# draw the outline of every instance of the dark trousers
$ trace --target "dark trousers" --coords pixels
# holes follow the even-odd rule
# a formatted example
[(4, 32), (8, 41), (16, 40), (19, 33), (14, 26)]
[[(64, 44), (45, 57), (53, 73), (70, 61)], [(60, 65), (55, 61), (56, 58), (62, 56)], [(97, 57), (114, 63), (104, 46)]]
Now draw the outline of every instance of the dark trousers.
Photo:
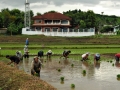
[(119, 57), (115, 56), (115, 60), (118, 61), (119, 61)]
[(29, 55), (28, 54), (24, 54), (24, 58), (29, 58)]

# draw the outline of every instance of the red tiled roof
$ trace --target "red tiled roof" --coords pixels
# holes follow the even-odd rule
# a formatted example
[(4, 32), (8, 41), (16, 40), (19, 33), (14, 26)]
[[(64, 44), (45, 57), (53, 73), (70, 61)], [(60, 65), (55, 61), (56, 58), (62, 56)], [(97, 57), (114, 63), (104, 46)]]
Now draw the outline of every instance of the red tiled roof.
[(60, 13), (56, 12), (53, 13), (51, 12), (47, 13), (46, 13), (42, 15), (36, 16), (35, 16), (32, 18), (33, 20), (40, 19), (55, 20), (71, 20), (71, 18)]

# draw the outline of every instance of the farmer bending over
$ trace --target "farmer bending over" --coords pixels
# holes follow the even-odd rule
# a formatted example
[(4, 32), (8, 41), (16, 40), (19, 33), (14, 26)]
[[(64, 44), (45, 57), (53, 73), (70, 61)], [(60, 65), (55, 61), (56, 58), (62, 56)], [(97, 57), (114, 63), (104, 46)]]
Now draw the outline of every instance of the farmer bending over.
[(38, 53), (38, 57), (41, 57), (39, 58), (43, 57), (44, 53), (41, 49)]
[(69, 50), (65, 50), (63, 53), (63, 57), (68, 58), (68, 55), (72, 52)]
[(33, 75), (38, 74), (40, 77), (40, 72), (42, 63), (41, 62), (38, 58), (37, 56), (35, 57), (34, 58), (31, 65), (31, 75)]
[(116, 53), (118, 54), (115, 54), (115, 60), (118, 61), (119, 61), (120, 55), (120, 53)]
[(51, 58), (52, 52), (51, 50), (48, 50), (47, 54), (47, 58)]
[(82, 55), (82, 60), (80, 61), (88, 60), (89, 53), (86, 53)]
[(100, 60), (100, 54), (98, 53), (97, 52), (94, 56), (94, 60), (96, 61)]
[(6, 55), (6, 58), (11, 60), (11, 62), (10, 62), (6, 65), (11, 65), (9, 64), (14, 63), (14, 66), (17, 67), (18, 63), (19, 65), (20, 59), (16, 56), (12, 56)]

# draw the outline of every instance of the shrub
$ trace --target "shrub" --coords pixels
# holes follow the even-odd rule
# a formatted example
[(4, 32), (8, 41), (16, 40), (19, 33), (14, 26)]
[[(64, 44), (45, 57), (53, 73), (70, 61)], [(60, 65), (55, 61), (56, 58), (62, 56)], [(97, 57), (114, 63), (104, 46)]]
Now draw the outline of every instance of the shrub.
[(71, 67), (74, 67), (74, 64), (71, 64)]
[(114, 63), (111, 65), (114, 66)]
[(64, 77), (62, 77), (60, 78), (62, 82), (64, 81)]
[(75, 85), (73, 84), (71, 84), (71, 88), (75, 88)]
[(118, 73), (117, 78), (120, 78), (120, 74), (119, 75)]
[(59, 62), (60, 64), (60, 61)]
[(82, 74), (86, 74), (86, 70), (84, 70), (83, 69)]
[(58, 72), (61, 72), (61, 69), (58, 69)]

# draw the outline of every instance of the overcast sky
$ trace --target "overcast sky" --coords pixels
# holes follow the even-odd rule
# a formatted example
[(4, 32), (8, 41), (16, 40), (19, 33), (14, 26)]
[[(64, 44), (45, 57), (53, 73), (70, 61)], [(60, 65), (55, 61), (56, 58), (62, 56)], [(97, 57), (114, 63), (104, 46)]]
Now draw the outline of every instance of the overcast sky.
[[(104, 12), (104, 15), (113, 15), (120, 16), (120, 0), (27, 0), (29, 2), (30, 4), (30, 9), (33, 10), (33, 11), (35, 15), (38, 11), (39, 12), (43, 14), (44, 13), (52, 10), (57, 11), (62, 13), (64, 11), (79, 9), (83, 11), (93, 10), (95, 14), (96, 13), (101, 14), (101, 12)], [(0, 0), (0, 10), (5, 8), (9, 8), (10, 10), (13, 9), (19, 9), (23, 11), (25, 10), (25, 2), (26, 0), (5, 0)]]

